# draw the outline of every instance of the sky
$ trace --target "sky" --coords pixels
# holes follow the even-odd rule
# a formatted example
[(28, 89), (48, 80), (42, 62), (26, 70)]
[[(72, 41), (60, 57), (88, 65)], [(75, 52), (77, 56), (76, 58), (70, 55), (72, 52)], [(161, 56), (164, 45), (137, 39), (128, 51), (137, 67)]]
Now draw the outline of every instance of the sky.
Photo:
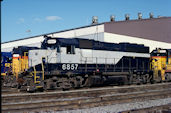
[(110, 16), (115, 14), (116, 21), (120, 21), (124, 20), (125, 16), (127, 13), (130, 15), (130, 19), (137, 19), (137, 15), (140, 11), (144, 18), (149, 18), (149, 14), (151, 11), (154, 15), (154, 17), (160, 16), (164, 16), (171, 17), (171, 0), (3, 0), (1, 4), (1, 42), (5, 42), (34, 36), (69, 29), (89, 25), (91, 24), (92, 16), (98, 16), (98, 23), (106, 22), (110, 21)]

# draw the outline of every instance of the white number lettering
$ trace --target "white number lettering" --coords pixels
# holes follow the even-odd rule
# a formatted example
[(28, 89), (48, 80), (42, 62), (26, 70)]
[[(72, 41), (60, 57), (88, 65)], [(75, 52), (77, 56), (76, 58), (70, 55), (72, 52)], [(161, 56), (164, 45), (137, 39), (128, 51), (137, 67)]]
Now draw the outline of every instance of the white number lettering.
[(63, 64), (62, 67), (63, 70), (66, 70), (66, 64)]
[(78, 64), (75, 64), (75, 70), (77, 70), (78, 66)]
[(67, 70), (70, 70), (70, 64), (67, 64)]
[(77, 70), (78, 68), (78, 64), (62, 64), (62, 70)]
[(74, 70), (75, 69), (74, 64), (71, 64), (71, 70)]

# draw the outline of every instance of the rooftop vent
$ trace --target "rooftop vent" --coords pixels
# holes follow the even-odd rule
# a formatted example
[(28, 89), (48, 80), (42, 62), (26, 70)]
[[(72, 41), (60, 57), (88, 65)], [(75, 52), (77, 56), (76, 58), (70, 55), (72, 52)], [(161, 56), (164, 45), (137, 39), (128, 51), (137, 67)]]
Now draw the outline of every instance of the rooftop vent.
[(92, 24), (97, 24), (98, 22), (98, 17), (97, 16), (93, 16), (92, 19)]
[(130, 18), (129, 14), (125, 14), (125, 20), (129, 20)]
[(113, 15), (110, 16), (110, 20), (111, 22), (115, 21), (115, 16)]
[(138, 19), (141, 20), (142, 18), (142, 13), (138, 13)]
[(149, 12), (150, 19), (155, 18), (152, 16), (154, 16), (152, 12), (150, 14)]

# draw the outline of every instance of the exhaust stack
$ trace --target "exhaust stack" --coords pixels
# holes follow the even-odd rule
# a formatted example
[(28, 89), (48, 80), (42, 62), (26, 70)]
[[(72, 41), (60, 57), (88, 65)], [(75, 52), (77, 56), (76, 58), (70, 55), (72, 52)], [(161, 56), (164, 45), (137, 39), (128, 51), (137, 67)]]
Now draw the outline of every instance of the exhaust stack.
[(150, 19), (155, 18), (152, 16), (154, 16), (152, 12), (149, 13)]
[(142, 13), (138, 13), (138, 19), (141, 20), (142, 18)]
[(125, 20), (129, 20), (130, 18), (129, 14), (125, 14)]
[(92, 24), (98, 24), (98, 17), (97, 16), (93, 16), (92, 19)]
[(110, 16), (110, 20), (111, 22), (115, 21), (115, 16), (113, 15)]

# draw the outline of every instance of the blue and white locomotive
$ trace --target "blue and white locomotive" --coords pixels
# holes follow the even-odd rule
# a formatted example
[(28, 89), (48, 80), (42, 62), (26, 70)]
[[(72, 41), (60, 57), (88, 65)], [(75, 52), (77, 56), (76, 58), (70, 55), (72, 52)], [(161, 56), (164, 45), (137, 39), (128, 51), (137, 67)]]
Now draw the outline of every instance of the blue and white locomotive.
[(149, 74), (149, 60), (150, 56), (149, 52), (149, 48), (143, 45), (126, 43), (109, 43), (86, 39), (72, 38), (54, 38), (45, 36), (45, 40), (42, 42), (41, 49), (29, 50), (29, 68), (26, 74), (19, 77), (23, 78), (25, 82), (23, 84), (27, 85), (27, 90), (33, 90), (37, 88), (49, 89), (50, 88), (60, 88), (65, 89), (89, 86), (108, 84), (123, 84), (127, 83), (132, 84), (133, 82), (137, 83), (144, 82), (148, 82), (150, 78)]

